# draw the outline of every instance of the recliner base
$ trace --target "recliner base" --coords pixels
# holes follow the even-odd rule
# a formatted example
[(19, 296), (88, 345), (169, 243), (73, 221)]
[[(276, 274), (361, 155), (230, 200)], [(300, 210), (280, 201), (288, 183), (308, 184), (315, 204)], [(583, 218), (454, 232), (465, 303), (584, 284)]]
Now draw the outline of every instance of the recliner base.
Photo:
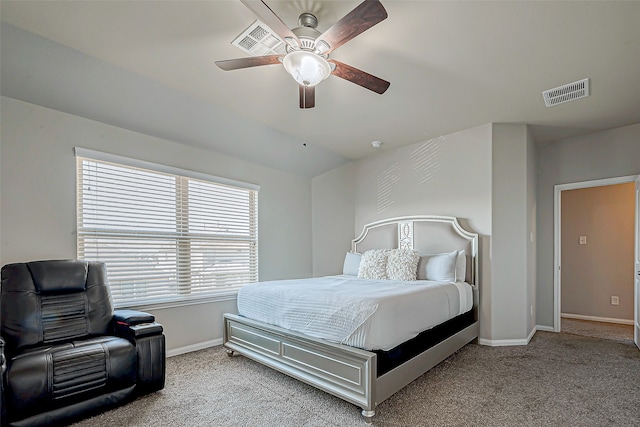
[(64, 426), (84, 418), (97, 414), (124, 404), (132, 400), (136, 397), (135, 390), (135, 385), (128, 388), (105, 394), (83, 401), (79, 402), (63, 407), (58, 408), (26, 418), (18, 420), (8, 420), (6, 427), (36, 427), (45, 426), (49, 427)]

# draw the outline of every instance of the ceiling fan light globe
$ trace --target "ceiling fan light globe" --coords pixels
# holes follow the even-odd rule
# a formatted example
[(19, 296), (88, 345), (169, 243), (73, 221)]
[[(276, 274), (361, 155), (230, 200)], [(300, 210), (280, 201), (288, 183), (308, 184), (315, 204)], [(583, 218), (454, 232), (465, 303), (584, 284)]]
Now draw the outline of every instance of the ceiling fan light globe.
[(316, 85), (328, 77), (331, 73), (331, 67), (326, 59), (312, 52), (302, 50), (288, 53), (283, 60), (283, 64), (287, 72), (300, 84), (306, 86), (311, 87)]

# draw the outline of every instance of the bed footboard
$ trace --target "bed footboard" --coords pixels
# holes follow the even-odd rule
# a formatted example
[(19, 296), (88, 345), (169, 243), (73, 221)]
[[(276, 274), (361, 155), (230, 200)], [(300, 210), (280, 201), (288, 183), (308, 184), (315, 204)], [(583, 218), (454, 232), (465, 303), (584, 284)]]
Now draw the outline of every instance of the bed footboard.
[(375, 413), (376, 380), (377, 374), (376, 353), (313, 339), (281, 328), (265, 324), (232, 314), (225, 314), (223, 344), (228, 350), (239, 353), (362, 408), (362, 415), (369, 420)]

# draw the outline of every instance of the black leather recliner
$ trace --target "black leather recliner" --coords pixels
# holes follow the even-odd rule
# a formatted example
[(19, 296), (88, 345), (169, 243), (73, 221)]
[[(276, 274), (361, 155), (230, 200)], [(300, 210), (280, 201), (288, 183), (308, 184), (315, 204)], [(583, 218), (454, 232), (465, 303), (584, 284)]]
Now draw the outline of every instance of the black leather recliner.
[(162, 389), (165, 381), (165, 339), (162, 327), (151, 314), (132, 310), (113, 310), (104, 263), (69, 260), (54, 260), (4, 265), (1, 272), (0, 303), (0, 413), (2, 426), (63, 425), (128, 401), (138, 396)]

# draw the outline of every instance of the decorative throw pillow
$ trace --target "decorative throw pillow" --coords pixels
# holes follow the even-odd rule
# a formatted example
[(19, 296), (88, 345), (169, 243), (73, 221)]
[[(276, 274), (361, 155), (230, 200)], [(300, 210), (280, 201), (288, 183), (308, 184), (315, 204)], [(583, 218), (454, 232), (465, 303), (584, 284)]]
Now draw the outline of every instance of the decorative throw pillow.
[(369, 250), (363, 253), (359, 267), (358, 274), (359, 278), (382, 280), (387, 279), (387, 250), (377, 249)]
[(458, 251), (453, 251), (449, 253), (445, 253), (429, 255), (424, 255), (424, 264), (426, 279), (427, 280), (449, 282), (455, 282), (456, 278), (456, 263), (458, 256)]
[(467, 262), (465, 252), (464, 250), (459, 250), (458, 252), (456, 264), (456, 282), (466, 282), (466, 270)]
[(362, 255), (358, 253), (351, 252), (347, 252), (345, 258), (343, 266), (343, 275), (358, 276), (360, 263), (361, 261)]
[(420, 257), (416, 251), (409, 249), (395, 249), (389, 251), (387, 261), (387, 275), (390, 280), (411, 281), (416, 280), (418, 262)]

